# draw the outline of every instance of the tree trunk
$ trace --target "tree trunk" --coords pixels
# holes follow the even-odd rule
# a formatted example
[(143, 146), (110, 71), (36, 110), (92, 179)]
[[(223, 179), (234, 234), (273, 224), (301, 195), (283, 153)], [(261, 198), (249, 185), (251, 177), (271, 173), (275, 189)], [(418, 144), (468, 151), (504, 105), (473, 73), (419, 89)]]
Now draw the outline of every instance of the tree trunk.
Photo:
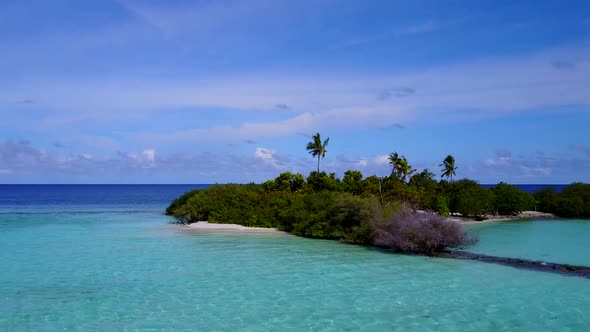
[(318, 154), (318, 163), (317, 170), (319, 176), (320, 166), (320, 157)]

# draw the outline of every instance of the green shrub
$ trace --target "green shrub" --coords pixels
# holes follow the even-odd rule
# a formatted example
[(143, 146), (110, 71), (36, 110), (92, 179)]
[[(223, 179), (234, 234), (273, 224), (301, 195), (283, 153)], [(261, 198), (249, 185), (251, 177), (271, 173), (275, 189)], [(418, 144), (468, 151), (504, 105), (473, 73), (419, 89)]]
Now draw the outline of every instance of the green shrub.
[(517, 188), (517, 187), (501, 182), (490, 189), (494, 194), (495, 199), (494, 202), (494, 209), (498, 214), (505, 215), (515, 215), (523, 211), (532, 210), (534, 209), (534, 199), (533, 195)]
[(476, 217), (484, 215), (492, 211), (494, 202), (494, 195), (492, 191), (479, 185), (476, 181), (464, 179), (451, 183), (449, 186), (449, 194), (451, 198), (451, 203), (449, 207), (452, 212), (458, 212), (465, 216), (474, 216)]
[(180, 217), (179, 211), (180, 213), (179, 208), (183, 207), (188, 199), (197, 194), (200, 190), (193, 190), (182, 195), (173, 201), (166, 209), (166, 214), (169, 215), (179, 215)]
[(544, 212), (554, 213), (558, 216), (566, 218), (590, 218), (590, 184), (580, 183), (573, 183), (562, 190), (562, 193), (557, 193), (554, 188), (549, 188), (538, 191), (534, 196), (537, 203), (537, 209)]
[(343, 191), (357, 195), (359, 195), (364, 192), (363, 183), (363, 174), (359, 171), (353, 171), (349, 170), (344, 173), (344, 176), (342, 182), (342, 187)]
[(534, 193), (534, 196), (537, 210), (545, 212), (554, 212), (557, 204), (558, 194), (555, 188), (544, 188)]
[(434, 207), (434, 211), (438, 213), (439, 215), (444, 216), (448, 216), (450, 215), (450, 211), (448, 205), (446, 197), (441, 195), (437, 195), (436, 202)]
[(558, 195), (555, 208), (554, 213), (562, 217), (571, 218), (590, 218), (590, 184), (578, 183), (574, 183), (566, 187), (566, 188)]
[(312, 171), (307, 178), (307, 186), (310, 191), (318, 192), (323, 191), (335, 191), (333, 192), (341, 191), (342, 189), (340, 180), (336, 177), (335, 173), (330, 173), (329, 175), (323, 171), (318, 173), (317, 171)]

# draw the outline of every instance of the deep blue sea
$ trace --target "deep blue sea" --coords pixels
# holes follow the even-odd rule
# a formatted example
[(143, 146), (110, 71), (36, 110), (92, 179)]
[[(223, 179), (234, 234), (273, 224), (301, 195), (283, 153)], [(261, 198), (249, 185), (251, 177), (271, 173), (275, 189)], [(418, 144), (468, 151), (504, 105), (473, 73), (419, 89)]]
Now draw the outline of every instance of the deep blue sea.
[(0, 185), (0, 213), (12, 212), (31, 213), (62, 212), (160, 212), (175, 198), (182, 194), (191, 190), (205, 188), (210, 185), (200, 184), (192, 185)]
[[(399, 255), (333, 241), (311, 240), (280, 233), (224, 233), (192, 231), (170, 223), (163, 211), (174, 197), (203, 185), (146, 185), (24, 186), (0, 185), (0, 331), (375, 331), (587, 331), (590, 324), (590, 280), (518, 269), (485, 263)], [(559, 220), (546, 222), (492, 223), (470, 227), (482, 240), (471, 249), (478, 252), (589, 265), (587, 256), (590, 230), (588, 222)]]

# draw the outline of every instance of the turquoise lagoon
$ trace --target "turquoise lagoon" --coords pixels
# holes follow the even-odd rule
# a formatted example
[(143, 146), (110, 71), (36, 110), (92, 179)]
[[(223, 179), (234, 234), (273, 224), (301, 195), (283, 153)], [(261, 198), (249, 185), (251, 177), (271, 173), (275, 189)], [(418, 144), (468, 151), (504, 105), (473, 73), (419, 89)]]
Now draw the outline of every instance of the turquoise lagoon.
[[(238, 234), (189, 231), (167, 223), (170, 219), (161, 213), (170, 195), (183, 192), (185, 187), (165, 195), (161, 187), (152, 194), (161, 198), (140, 206), (108, 196), (101, 213), (102, 204), (48, 201), (23, 204), (4, 198), (4, 207), (0, 206), (0, 331), (158, 331), (162, 330), (251, 331), (357, 331), (582, 331), (590, 327), (590, 280), (518, 269), (479, 262), (404, 256), (337, 242), (305, 239), (279, 233)], [(586, 248), (570, 238), (582, 239), (590, 235), (587, 224), (567, 221), (522, 223), (508, 230), (504, 224), (478, 225), (476, 230), (482, 240), (473, 250), (490, 254), (517, 255), (559, 261), (585, 263), (587, 258), (578, 250)], [(522, 249), (519, 234), (524, 235), (531, 251)], [(547, 235), (553, 242), (543, 243)], [(555, 252), (544, 247), (556, 247)]]
[(523, 258), (531, 260), (578, 265), (590, 266), (590, 221), (584, 220), (538, 220), (534, 221), (506, 221), (477, 224), (468, 226), (470, 232), (478, 236), (479, 242), (468, 249), (472, 252), (505, 257)]

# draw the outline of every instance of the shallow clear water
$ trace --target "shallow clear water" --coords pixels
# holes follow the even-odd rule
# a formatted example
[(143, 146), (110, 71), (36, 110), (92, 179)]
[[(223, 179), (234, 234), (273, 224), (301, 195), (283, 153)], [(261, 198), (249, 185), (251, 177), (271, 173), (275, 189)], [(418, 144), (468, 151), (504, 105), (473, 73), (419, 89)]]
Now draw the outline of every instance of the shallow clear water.
[(479, 236), (479, 242), (468, 249), (472, 252), (498, 256), (521, 258), (550, 262), (590, 266), (590, 220), (540, 220), (536, 221), (507, 221), (468, 225), (470, 232)]
[[(522, 270), (485, 263), (403, 256), (331, 241), (311, 240), (283, 234), (222, 234), (188, 231), (166, 223), (169, 219), (156, 211), (132, 212), (71, 212), (65, 211), (46, 213), (0, 213), (0, 331), (42, 331), (69, 330), (92, 331), (146, 330), (297, 331), (305, 330), (428, 331), (582, 331), (590, 324), (586, 309), (590, 307), (590, 280)], [(164, 208), (166, 201), (153, 204)]]

